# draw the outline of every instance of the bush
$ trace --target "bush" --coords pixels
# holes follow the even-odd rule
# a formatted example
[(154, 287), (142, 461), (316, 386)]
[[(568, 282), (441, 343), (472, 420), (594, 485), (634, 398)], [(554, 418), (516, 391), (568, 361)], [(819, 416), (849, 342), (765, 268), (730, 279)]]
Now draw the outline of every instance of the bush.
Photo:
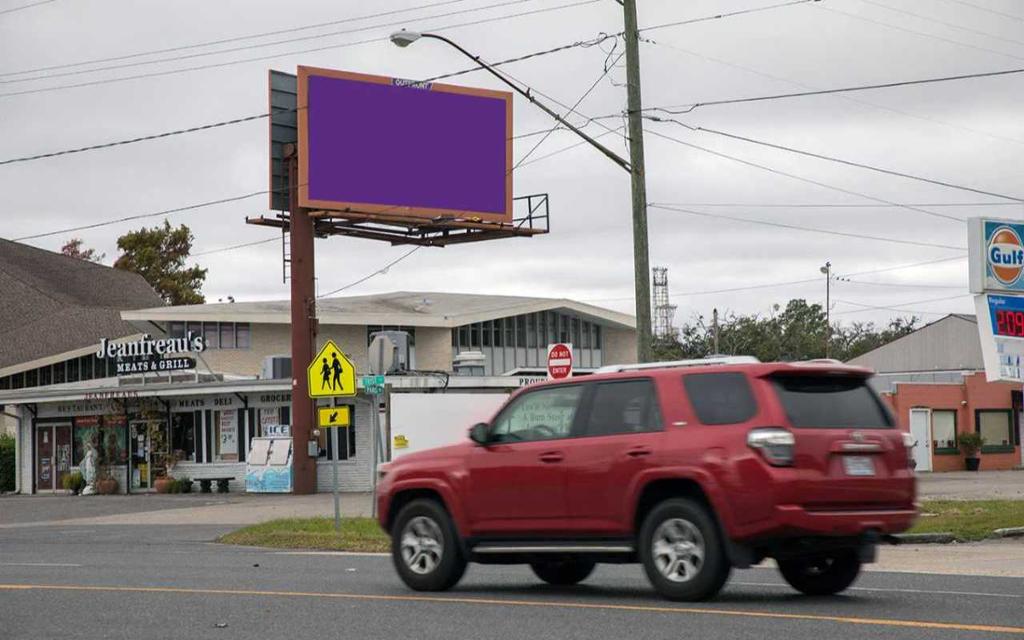
[(0, 436), (0, 492), (10, 491), (14, 491), (15, 487), (15, 479), (17, 471), (15, 465), (15, 437), (5, 434)]
[(83, 475), (78, 471), (74, 471), (64, 476), (62, 482), (63, 488), (75, 495), (79, 494), (86, 485)]
[(957, 435), (957, 443), (962, 453), (967, 457), (975, 457), (985, 443), (985, 439), (977, 432), (964, 432)]
[(168, 489), (168, 493), (175, 494), (181, 493), (181, 484), (180, 480), (172, 478)]
[(192, 481), (189, 477), (185, 476), (178, 479), (177, 484), (178, 482), (180, 493), (191, 493), (192, 487)]

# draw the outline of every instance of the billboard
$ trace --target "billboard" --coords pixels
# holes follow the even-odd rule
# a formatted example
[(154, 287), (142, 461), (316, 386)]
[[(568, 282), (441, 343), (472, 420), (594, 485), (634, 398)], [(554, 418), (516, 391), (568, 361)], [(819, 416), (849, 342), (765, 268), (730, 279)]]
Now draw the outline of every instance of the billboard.
[(512, 222), (512, 93), (434, 83), (416, 83), (394, 78), (299, 66), (298, 75), (299, 206), (312, 209), (417, 218), (454, 217), (500, 222)]
[(987, 291), (1024, 293), (1024, 224), (1018, 221), (999, 219), (972, 218), (968, 221), (969, 263), (970, 289), (972, 293), (982, 293)]

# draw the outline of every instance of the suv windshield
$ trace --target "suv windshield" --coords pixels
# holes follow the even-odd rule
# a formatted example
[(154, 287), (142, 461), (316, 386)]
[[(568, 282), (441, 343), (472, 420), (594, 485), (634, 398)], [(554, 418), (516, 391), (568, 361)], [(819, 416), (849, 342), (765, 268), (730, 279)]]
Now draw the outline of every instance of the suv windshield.
[(816, 377), (802, 375), (798, 376), (779, 376), (773, 378), (775, 390), (793, 427), (846, 428), (892, 428), (892, 421), (879, 399), (867, 384), (866, 379), (858, 377)]

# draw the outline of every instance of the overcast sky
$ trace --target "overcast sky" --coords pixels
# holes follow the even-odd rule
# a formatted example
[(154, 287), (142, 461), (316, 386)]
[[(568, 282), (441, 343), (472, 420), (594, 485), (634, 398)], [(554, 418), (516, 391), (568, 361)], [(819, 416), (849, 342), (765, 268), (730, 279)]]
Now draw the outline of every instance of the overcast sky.
[[(498, 60), (622, 30), (622, 8), (612, 0), (450, 29), (440, 27), (577, 3), (573, 0), (525, 0), (479, 11), (502, 0), (462, 0), (396, 14), (213, 46), (19, 75), (0, 75), (0, 160), (128, 138), (266, 112), (268, 67), (291, 72), (300, 64), (408, 78), (428, 77), (468, 66), (457, 52), (433, 40), (398, 50), (385, 37), (398, 27), (442, 32), (485, 59)], [(1024, 63), (1024, 4), (1012, 0), (825, 0), (646, 32), (641, 54), (644, 105), (652, 107), (1016, 68)], [(843, 94), (697, 108), (677, 118), (686, 123), (1021, 198), (1024, 76), (1009, 76)], [(423, 250), (345, 293), (423, 290), (568, 297), (634, 313), (629, 175), (586, 145), (525, 166), (514, 173), (515, 194), (550, 193), (553, 232), (546, 236)], [(0, 166), (0, 236), (14, 238), (267, 189), (267, 123), (260, 121), (75, 155)], [(650, 209), (650, 264), (668, 267), (677, 324), (718, 309), (761, 314), (795, 296), (823, 303), (825, 282), (818, 268), (829, 260), (839, 276), (967, 254), (961, 251), (835, 236)], [(0, 5), (0, 74), (189, 45), (427, 5), (429, 0), (199, 1), (56, 0), (9, 13), (31, 0), (1, 0)], [(959, 247), (966, 246), (966, 224), (900, 207), (791, 208), (754, 205), (879, 204), (871, 199), (818, 186), (649, 135), (645, 136), (649, 202), (674, 203), (699, 212)], [(663, 123), (647, 122), (647, 130), (868, 197), (903, 203), (1007, 203), (1001, 199), (869, 172)], [(966, 259), (858, 276), (832, 284), (836, 319), (883, 321), (897, 313), (851, 304), (912, 309), (927, 321), (947, 312), (971, 312)], [(231, 294), (239, 300), (287, 298), (277, 242), (196, 258), (209, 272), (204, 292), (210, 302)], [(600, 47), (579, 48), (504, 67), (512, 76), (564, 103), (573, 104), (601, 74), (612, 41)], [(244, 217), (266, 213), (265, 196), (169, 216), (195, 231), (195, 253), (273, 237), (274, 231), (244, 224)], [(317, 241), (319, 291), (333, 290), (378, 270), (409, 248), (341, 237)], [(639, 0), (641, 27), (778, 4), (780, 0)], [(30, 241), (53, 251), (74, 235), (114, 260), (118, 235), (163, 221), (155, 218)], [(588, 117), (618, 114), (625, 108), (624, 69), (616, 67), (577, 110)], [(273, 59), (23, 95), (6, 94), (277, 55)], [(1024, 217), (1024, 206), (921, 207), (948, 216)], [(515, 133), (535, 131), (552, 125), (546, 115), (517, 97)], [(569, 131), (550, 136), (533, 159), (578, 142)], [(357, 29), (361, 31), (212, 55), (197, 54)], [(480, 72), (457, 78), (459, 84), (504, 88)], [(714, 294), (700, 292), (809, 279), (813, 282)], [(142, 63), (177, 56), (195, 57), (89, 73), (92, 67)], [(539, 138), (518, 139), (514, 155), (519, 159)], [(601, 140), (626, 156), (621, 135), (607, 135)], [(595, 135), (605, 131), (596, 122), (586, 128)], [(24, 82), (23, 78), (76, 73)], [(621, 119), (599, 121), (615, 129)]]

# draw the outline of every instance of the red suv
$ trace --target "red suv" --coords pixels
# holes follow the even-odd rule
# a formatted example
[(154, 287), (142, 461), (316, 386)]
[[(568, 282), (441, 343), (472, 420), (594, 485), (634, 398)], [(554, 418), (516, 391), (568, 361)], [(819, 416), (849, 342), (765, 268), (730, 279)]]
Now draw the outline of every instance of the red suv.
[(597, 563), (641, 563), (655, 590), (674, 601), (711, 598), (721, 589), (733, 567), (744, 568), (774, 557), (786, 582), (805, 594), (839, 593), (855, 581), (862, 563), (874, 561), (876, 544), (910, 527), (915, 517), (915, 487), (907, 440), (867, 381), (872, 372), (831, 361), (762, 364), (752, 357), (735, 358), (607, 367), (590, 376), (530, 386), (515, 393), (489, 423), (475, 424), (466, 443), (410, 454), (381, 468), (377, 499), (380, 525), (391, 535), (393, 561), (402, 580), (414, 590), (444, 590), (458, 583), (469, 561), (496, 564), (528, 563), (540, 580), (564, 586), (585, 580)]

